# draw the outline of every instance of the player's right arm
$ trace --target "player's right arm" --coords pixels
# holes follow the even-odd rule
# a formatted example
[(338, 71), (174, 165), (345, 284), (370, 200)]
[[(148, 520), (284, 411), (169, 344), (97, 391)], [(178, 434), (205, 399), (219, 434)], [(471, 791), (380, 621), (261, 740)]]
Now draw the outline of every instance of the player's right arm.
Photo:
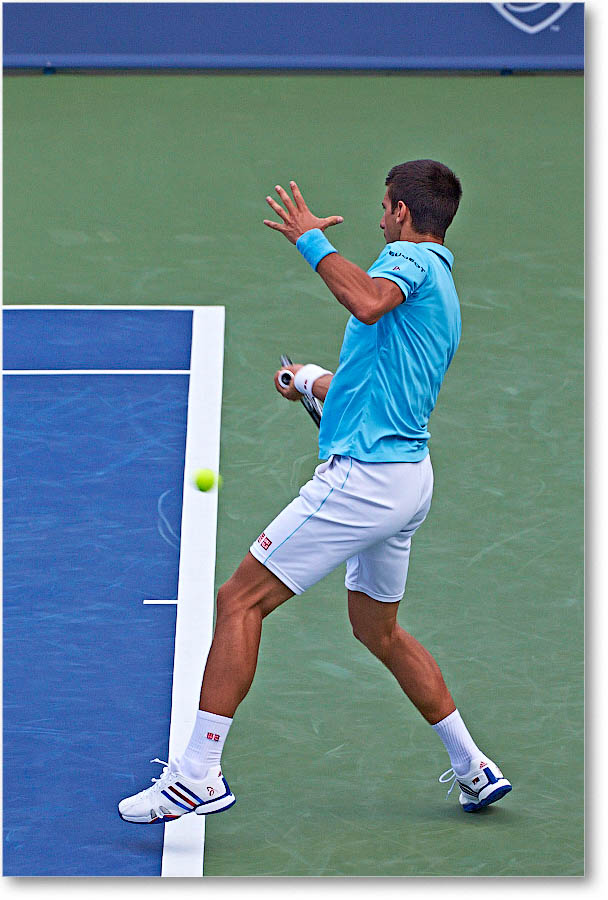
[[(295, 387), (293, 380), (287, 385), (283, 385), (279, 379), (280, 372), (286, 369), (295, 374), (298, 370), (302, 368), (302, 364), (293, 364), (284, 366), (275, 372), (274, 379), (276, 389), (280, 393), (287, 399), (294, 401), (299, 401), (302, 395)], [(321, 376), (315, 380), (312, 389), (313, 395), (319, 400), (323, 402), (327, 394), (333, 375), (329, 373)]]
[(313, 395), (319, 400), (323, 402), (325, 399), (334, 374), (326, 374), (315, 380), (312, 390)]

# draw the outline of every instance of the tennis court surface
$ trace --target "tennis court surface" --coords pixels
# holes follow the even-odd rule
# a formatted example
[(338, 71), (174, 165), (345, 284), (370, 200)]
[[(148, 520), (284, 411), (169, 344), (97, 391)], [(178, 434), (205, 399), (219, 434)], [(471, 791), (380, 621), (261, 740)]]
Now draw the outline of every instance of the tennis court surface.
[[(156, 875), (169, 872), (174, 855), (163, 843), (163, 827), (142, 832), (118, 820), (115, 804), (161, 768), (148, 762), (156, 756), (167, 759), (173, 693), (172, 737), (181, 742), (180, 725), (189, 729), (212, 622), (216, 497), (202, 495), (184, 481), (188, 437), (188, 472), (193, 472), (198, 458), (218, 465), (223, 308), (198, 310), (13, 309), (4, 311), (4, 479), (5, 507), (4, 584), (4, 774), (5, 874), (46, 875)], [(175, 860), (181, 874), (202, 874), (204, 820), (198, 819), (182, 842), (197, 842), (196, 858)], [(188, 431), (188, 392), (192, 381), (196, 404)], [(176, 636), (176, 599), (184, 622)], [(196, 641), (194, 654), (187, 646), (188, 639)]]
[[(204, 827), (204, 875), (407, 876), (581, 875), (583, 870), (583, 77), (531, 76), (308, 73), (170, 75), (10, 75), (4, 81), (5, 329), (5, 389), (5, 870), (7, 874), (159, 875), (176, 850), (179, 822), (157, 830), (126, 825), (115, 815), (118, 798), (148, 785), (173, 736), (189, 730), (199, 686), (198, 673), (179, 678), (180, 704), (176, 704), (174, 666), (181, 658), (202, 667), (204, 640), (174, 653), (181, 606), (146, 604), (145, 598), (175, 600), (184, 556), (183, 502), (217, 503), (217, 552), (214, 508), (198, 506), (200, 540), (212, 534), (216, 588), (231, 575), (252, 541), (313, 473), (317, 431), (298, 404), (285, 404), (271, 384), (280, 353), (335, 369), (347, 315), (292, 248), (262, 225), (269, 191), (295, 177), (315, 213), (345, 216), (330, 238), (346, 257), (367, 268), (381, 248), (380, 207), (387, 170), (405, 159), (433, 157), (451, 166), (464, 183), (462, 206), (447, 236), (463, 313), (463, 338), (429, 425), (436, 487), (431, 514), (416, 536), (400, 622), (435, 654), (471, 732), (514, 783), (513, 793), (483, 815), (465, 816), (436, 779), (450, 764), (437, 737), (349, 629), (342, 570), (279, 609), (265, 623), (256, 679), (232, 726), (222, 762), (238, 803)], [(184, 488), (188, 435), (195, 426), (216, 454), (220, 417), (209, 416), (203, 389), (189, 400), (193, 359), (203, 361), (219, 402), (220, 349), (224, 351), (221, 423), (222, 492), (213, 499)], [(226, 309), (225, 333), (199, 354), (190, 352), (193, 316), (207, 305)], [(84, 304), (110, 325), (72, 325), (83, 311), (21, 309), (49, 305)], [(108, 374), (40, 374), (68, 366)], [(212, 602), (213, 562), (200, 590)], [(167, 855), (162, 832), (177, 836)], [(199, 837), (187, 835), (188, 860)]]

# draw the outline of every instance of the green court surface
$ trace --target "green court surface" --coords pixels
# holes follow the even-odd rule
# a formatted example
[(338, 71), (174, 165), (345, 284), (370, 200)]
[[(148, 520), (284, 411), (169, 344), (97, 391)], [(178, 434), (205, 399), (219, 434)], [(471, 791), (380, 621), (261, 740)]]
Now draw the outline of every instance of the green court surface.
[(396, 162), (428, 156), (449, 164), (463, 181), (464, 201), (445, 242), (456, 255), (454, 273), (462, 304), (463, 338), (429, 427), (437, 487), (431, 515), (416, 537), (400, 622), (434, 653), (475, 740), (496, 760), (515, 785), (508, 798), (477, 816), (463, 814), (436, 777), (450, 765), (439, 740), (400, 692), (391, 677), (349, 632), (342, 569), (265, 620), (259, 667), (251, 693), (237, 714), (224, 754), (224, 768), (239, 801), (231, 812), (208, 820), (204, 866), (206, 875), (402, 876), (579, 875), (583, 874), (583, 79), (577, 76), (444, 76), (279, 74), (70, 75), (9, 77), (4, 80), (5, 304), (225, 304), (226, 329), (217, 584), (228, 578), (256, 536), (311, 475), (316, 461), (315, 430), (300, 406), (282, 401), (271, 383), (280, 352), (335, 368), (347, 315), (289, 243), (263, 226), (266, 193), (295, 177), (315, 213), (345, 217), (329, 235), (342, 253), (367, 268), (383, 245), (378, 225), (386, 172)]

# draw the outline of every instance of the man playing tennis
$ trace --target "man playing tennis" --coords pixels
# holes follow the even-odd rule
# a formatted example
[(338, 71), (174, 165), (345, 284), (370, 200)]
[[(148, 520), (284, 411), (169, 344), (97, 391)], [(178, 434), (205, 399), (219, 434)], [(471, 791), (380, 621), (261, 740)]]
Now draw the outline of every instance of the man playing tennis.
[(222, 748), (236, 710), (250, 688), (255, 672), (263, 618), (295, 594), (302, 593), (346, 560), (348, 607), (354, 634), (392, 672), (402, 689), (443, 741), (452, 766), (439, 780), (459, 783), (461, 808), (472, 813), (502, 798), (512, 787), (500, 770), (476, 745), (456, 708), (433, 656), (397, 623), (397, 611), (405, 589), (412, 536), (428, 514), (433, 486), (427, 427), (444, 376), (458, 346), (461, 328), (459, 303), (451, 273), (453, 255), (442, 242), (459, 205), (461, 184), (447, 167), (430, 159), (397, 164), (387, 175), (381, 223), (386, 245), (367, 273), (341, 256), (323, 234), (327, 228), (343, 221), (340, 216), (320, 218), (310, 212), (296, 183), (290, 182), (291, 196), (280, 186), (275, 187), (281, 204), (269, 196), (265, 199), (280, 221), (263, 221), (291, 241), (350, 314), (335, 375), (316, 365), (292, 366), (294, 382), (284, 387), (275, 373), (275, 388), (290, 401), (306, 394), (324, 401), (318, 452), (323, 462), (296, 498), (262, 532), (232, 577), (218, 591), (215, 631), (204, 674), (199, 710), (190, 742), (180, 758), (169, 762), (153, 786), (119, 803), (120, 816), (129, 822), (150, 823), (173, 819), (193, 810), (198, 815), (221, 811), (236, 802), (219, 766)]

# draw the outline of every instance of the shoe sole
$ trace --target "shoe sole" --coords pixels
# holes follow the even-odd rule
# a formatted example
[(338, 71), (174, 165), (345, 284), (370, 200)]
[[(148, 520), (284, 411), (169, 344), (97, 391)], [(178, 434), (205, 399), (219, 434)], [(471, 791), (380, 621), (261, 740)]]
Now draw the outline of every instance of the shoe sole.
[(476, 812), (499, 800), (512, 790), (512, 787), (509, 783), (500, 787), (478, 803), (469, 803), (462, 805), (462, 809), (467, 812)]
[(209, 808), (198, 807), (182, 814), (178, 816), (163, 816), (152, 820), (146, 819), (127, 818), (119, 812), (119, 816), (122, 820), (131, 824), (146, 824), (151, 825), (163, 824), (174, 821), (192, 812), (198, 815), (208, 815), (218, 813), (231, 808), (237, 801), (233, 794), (226, 797), (220, 798), (224, 801), (229, 800), (229, 802), (223, 802), (221, 806), (217, 806), (213, 809)]
[(232, 794), (227, 797), (222, 798), (222, 801), (229, 800), (228, 804), (224, 802), (216, 808), (208, 808), (213, 805), (213, 803), (208, 805), (206, 803), (204, 807), (199, 806), (193, 810), (196, 815), (202, 816), (218, 813), (230, 808), (236, 803), (236, 797)]

